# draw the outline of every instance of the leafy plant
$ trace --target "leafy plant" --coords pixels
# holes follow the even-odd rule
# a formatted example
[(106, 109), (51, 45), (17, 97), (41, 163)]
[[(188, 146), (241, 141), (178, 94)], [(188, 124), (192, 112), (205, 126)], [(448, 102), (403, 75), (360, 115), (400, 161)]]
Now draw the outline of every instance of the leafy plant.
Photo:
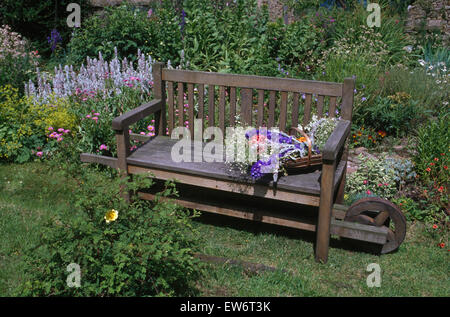
[(431, 184), (437, 186), (447, 186), (450, 178), (448, 167), (449, 163), (449, 156), (450, 132), (448, 118), (448, 114), (442, 116), (436, 120), (430, 120), (418, 129), (416, 143), (416, 152), (414, 155), (413, 160), (416, 166), (416, 170), (422, 181), (425, 185)]
[[(147, 177), (138, 177), (132, 182), (116, 179), (103, 183), (98, 183), (98, 178), (89, 173), (82, 178), (69, 210), (49, 219), (42, 232), (40, 244), (25, 251), (26, 269), (31, 279), (18, 289), (19, 294), (28, 296), (183, 296), (195, 294), (194, 284), (200, 273), (198, 260), (193, 257), (193, 253), (197, 246), (196, 232), (191, 225), (190, 219), (198, 214), (191, 213), (164, 199), (176, 194), (174, 184), (167, 182), (163, 191), (158, 194), (153, 202), (138, 199), (136, 191), (153, 186), (153, 181)], [(80, 287), (69, 287), (67, 283), (68, 277), (67, 266), (72, 263), (78, 264), (81, 270)], [(134, 198), (132, 203), (128, 205), (118, 193), (120, 186), (132, 192)]]
[(387, 158), (385, 161), (387, 166), (388, 166), (388, 170), (393, 170), (395, 175), (394, 179), (397, 183), (400, 190), (408, 183), (414, 181), (417, 175), (414, 169), (414, 164), (410, 160), (406, 159)]
[[(49, 56), (51, 52), (51, 45), (47, 42), (47, 38), (53, 29), (58, 29), (62, 36), (63, 43), (67, 43), (69, 39), (72, 29), (67, 26), (67, 17), (69, 13), (66, 10), (68, 4), (75, 1), (69, 0), (43, 0), (39, 1), (29, 0), (18, 1), (12, 0), (2, 0), (0, 3), (0, 24), (8, 24), (17, 32), (30, 39), (42, 54)], [(75, 2), (80, 5), (81, 18), (83, 27), (84, 20), (91, 12), (88, 0), (80, 0)]]
[(155, 58), (166, 62), (170, 59), (175, 64), (177, 64), (179, 51), (181, 50), (181, 36), (174, 12), (164, 8), (160, 9), (159, 15), (156, 13), (150, 15), (147, 11), (134, 9), (129, 5), (125, 4), (117, 7), (106, 7), (105, 17), (93, 16), (87, 19), (84, 23), (83, 28), (77, 29), (68, 46), (69, 52), (68, 61), (80, 64), (85, 60), (87, 56), (93, 57), (97, 55), (100, 50), (103, 54), (105, 59), (113, 59), (115, 47), (117, 47), (119, 57), (134, 61), (136, 60), (136, 52), (140, 49), (142, 53), (149, 54)]
[(366, 193), (368, 195), (375, 195), (379, 197), (388, 199), (393, 197), (396, 191), (395, 175), (393, 169), (388, 169), (383, 159), (371, 158), (364, 158), (361, 154), (358, 158), (361, 160), (361, 164), (356, 172), (349, 174), (346, 183), (346, 193), (350, 196), (362, 193)]
[(40, 57), (37, 50), (33, 52), (30, 48), (30, 43), (19, 34), (13, 31), (8, 25), (0, 26), (0, 87), (9, 84), (23, 92), (24, 86), (24, 82), (26, 82), (34, 77), (33, 69), (38, 65)]
[(418, 102), (411, 99), (410, 95), (400, 92), (399, 92), (394, 95), (386, 97), (377, 96), (371, 106), (360, 110), (364, 113), (362, 116), (364, 121), (366, 122), (376, 130), (383, 130), (392, 135), (399, 136), (405, 136), (418, 121), (421, 117), (422, 113)]

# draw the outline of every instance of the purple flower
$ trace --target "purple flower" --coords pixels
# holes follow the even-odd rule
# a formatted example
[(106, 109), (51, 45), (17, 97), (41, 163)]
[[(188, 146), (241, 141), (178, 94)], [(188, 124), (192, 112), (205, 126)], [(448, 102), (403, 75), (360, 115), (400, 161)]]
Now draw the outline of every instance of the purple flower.
[(150, 18), (152, 16), (153, 10), (150, 8), (148, 11), (147, 17)]
[(363, 102), (367, 100), (367, 98), (366, 97), (362, 97), (362, 99), (361, 99)]
[(46, 38), (48, 42), (51, 46), (52, 53), (56, 48), (57, 44), (62, 42), (62, 38), (60, 34), (57, 30), (58, 29), (53, 29), (51, 32), (50, 36)]

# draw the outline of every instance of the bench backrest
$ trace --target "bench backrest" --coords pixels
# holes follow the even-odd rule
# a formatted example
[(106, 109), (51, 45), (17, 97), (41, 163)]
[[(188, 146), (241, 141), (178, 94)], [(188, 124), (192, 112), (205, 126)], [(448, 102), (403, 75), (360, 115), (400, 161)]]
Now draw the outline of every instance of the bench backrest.
[(175, 127), (188, 125), (192, 138), (194, 134), (194, 119), (202, 119), (203, 127), (210, 126), (216, 126), (221, 128), (224, 133), (227, 126), (235, 126), (236, 122), (235, 117), (239, 114), (241, 122), (250, 126), (259, 127), (277, 127), (283, 131), (287, 131), (291, 126), (306, 125), (314, 113), (321, 117), (328, 113), (330, 117), (335, 117), (338, 107), (340, 116), (344, 119), (351, 121), (352, 113), (355, 81), (351, 78), (345, 79), (343, 83), (313, 81), (294, 79), (206, 72), (166, 69), (162, 63), (155, 63), (153, 67), (154, 93), (155, 98), (166, 100), (167, 109), (163, 108), (160, 115), (159, 134), (165, 134), (166, 126), (170, 134)]

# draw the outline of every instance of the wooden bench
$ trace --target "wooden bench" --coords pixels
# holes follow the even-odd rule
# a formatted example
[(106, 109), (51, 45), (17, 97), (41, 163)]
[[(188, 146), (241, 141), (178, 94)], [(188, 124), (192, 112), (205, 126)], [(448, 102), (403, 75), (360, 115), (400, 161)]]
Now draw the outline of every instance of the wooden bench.
[[(310, 81), (291, 79), (167, 69), (160, 63), (154, 63), (153, 68), (153, 92), (154, 100), (122, 115), (113, 120), (112, 127), (116, 132), (117, 148), (117, 159), (89, 154), (81, 154), (81, 160), (85, 162), (100, 163), (119, 169), (125, 175), (151, 172), (157, 180), (176, 179), (182, 191), (176, 202), (186, 207), (251, 220), (317, 232), (315, 251), (316, 261), (327, 262), (330, 233), (385, 245), (388, 233), (386, 229), (342, 221), (345, 216), (345, 209), (334, 204), (342, 200), (346, 176), (347, 156), (345, 142), (350, 132), (355, 84), (353, 79), (349, 78), (340, 83)], [(240, 114), (241, 120), (249, 126), (277, 127), (284, 132), (290, 127), (308, 123), (315, 112), (320, 118), (326, 112), (333, 118), (339, 105), (341, 119), (325, 146), (323, 152), (323, 164), (321, 168), (281, 177), (276, 185), (271, 181), (266, 183), (237, 179), (228, 173), (224, 162), (185, 162), (177, 163), (171, 160), (171, 149), (177, 141), (166, 135), (166, 128), (170, 136), (174, 128), (185, 125), (187, 120), (192, 139), (195, 133), (202, 133), (205, 127), (218, 126), (224, 132), (226, 127), (236, 125), (236, 114)], [(158, 136), (150, 138), (129, 133), (129, 126), (153, 114), (155, 118), (155, 129)], [(130, 138), (147, 141), (135, 151), (130, 152)], [(313, 218), (305, 220), (300, 216), (311, 205)], [(153, 200), (155, 194), (142, 192), (140, 197)], [(200, 119), (202, 124), (194, 126), (194, 119)], [(186, 94), (188, 107), (184, 107)]]

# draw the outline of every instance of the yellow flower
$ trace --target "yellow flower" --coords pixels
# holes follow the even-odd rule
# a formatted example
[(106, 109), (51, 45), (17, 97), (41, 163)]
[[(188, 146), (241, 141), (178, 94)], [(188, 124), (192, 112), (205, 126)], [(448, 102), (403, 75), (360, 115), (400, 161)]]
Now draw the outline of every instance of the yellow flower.
[(118, 217), (118, 211), (117, 211), (113, 209), (109, 211), (105, 214), (104, 220), (105, 218), (107, 224), (108, 223), (109, 223), (116, 220)]

